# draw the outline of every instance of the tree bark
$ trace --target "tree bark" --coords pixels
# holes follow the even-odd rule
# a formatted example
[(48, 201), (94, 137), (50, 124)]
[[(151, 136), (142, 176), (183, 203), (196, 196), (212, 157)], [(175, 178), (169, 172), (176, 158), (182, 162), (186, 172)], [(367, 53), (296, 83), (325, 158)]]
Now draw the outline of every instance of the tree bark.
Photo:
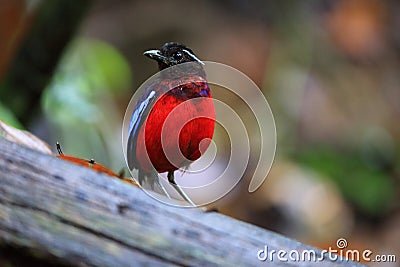
[(305, 266), (325, 264), (327, 266), (362, 266), (352, 262), (333, 262), (326, 259), (321, 262), (279, 262), (276, 257), (273, 262), (260, 262), (257, 257), (257, 252), (267, 246), (269, 250), (301, 251), (312, 248), (319, 256), (321, 251), (277, 234), (214, 212), (205, 213), (199, 209), (176, 208), (160, 203), (146, 195), (143, 191), (126, 183), (91, 170), (27, 148), (0, 138), (0, 251), (6, 251), (11, 263), (15, 257), (43, 265), (104, 266), (169, 266), (257, 266), (261, 264), (280, 266)]

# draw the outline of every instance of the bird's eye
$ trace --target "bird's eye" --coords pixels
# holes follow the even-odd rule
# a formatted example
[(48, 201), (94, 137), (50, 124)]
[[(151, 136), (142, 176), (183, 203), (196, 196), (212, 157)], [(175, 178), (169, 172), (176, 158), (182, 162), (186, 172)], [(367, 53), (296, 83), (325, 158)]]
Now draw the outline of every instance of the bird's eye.
[(183, 54), (180, 52), (175, 52), (173, 56), (175, 60), (179, 61), (183, 58)]

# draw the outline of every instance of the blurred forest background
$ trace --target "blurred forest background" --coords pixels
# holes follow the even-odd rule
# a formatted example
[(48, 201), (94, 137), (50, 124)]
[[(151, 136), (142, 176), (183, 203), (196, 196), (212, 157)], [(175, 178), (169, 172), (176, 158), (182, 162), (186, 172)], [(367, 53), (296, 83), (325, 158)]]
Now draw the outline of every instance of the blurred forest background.
[(125, 166), (121, 148), (121, 126), (125, 109), (136, 88), (157, 71), (156, 64), (142, 55), (146, 49), (157, 48), (167, 41), (179, 41), (191, 47), (201, 59), (223, 63), (236, 68), (252, 78), (265, 95), (275, 116), (278, 137), (277, 154), (268, 178), (259, 190), (252, 194), (247, 193), (248, 177), (218, 204), (222, 213), (263, 227), (321, 248), (336, 247), (336, 239), (347, 238), (350, 249), (371, 249), (374, 253), (395, 254), (400, 261), (400, 152), (400, 1), (391, 0), (246, 1), (242, 0), (196, 1), (171, 0), (165, 1), (47, 0), (0, 0), (0, 119), (20, 128), (27, 129), (52, 144), (59, 140), (65, 152), (83, 158), (93, 158), (117, 171)]

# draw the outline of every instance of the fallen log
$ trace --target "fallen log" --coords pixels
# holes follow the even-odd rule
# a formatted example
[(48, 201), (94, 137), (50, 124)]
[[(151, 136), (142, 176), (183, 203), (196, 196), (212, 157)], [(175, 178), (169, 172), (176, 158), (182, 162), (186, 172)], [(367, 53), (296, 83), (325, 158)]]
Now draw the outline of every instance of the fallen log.
[[(176, 266), (257, 266), (261, 264), (281, 266), (308, 266), (312, 265), (341, 266), (362, 266), (349, 261), (330, 261), (327, 254), (322, 257), (321, 251), (280, 235), (214, 212), (205, 212), (199, 209), (177, 208), (163, 204), (151, 198), (138, 188), (94, 171), (30, 149), (0, 137), (0, 260), (20, 265), (34, 262), (42, 266), (48, 265), (89, 266)], [(325, 259), (319, 262), (299, 261), (279, 261), (275, 257), (273, 262), (262, 262), (257, 258), (265, 254), (258, 252), (266, 247), (271, 251), (283, 250), (288, 252), (294, 250), (300, 253), (305, 250), (311, 250), (318, 256)]]

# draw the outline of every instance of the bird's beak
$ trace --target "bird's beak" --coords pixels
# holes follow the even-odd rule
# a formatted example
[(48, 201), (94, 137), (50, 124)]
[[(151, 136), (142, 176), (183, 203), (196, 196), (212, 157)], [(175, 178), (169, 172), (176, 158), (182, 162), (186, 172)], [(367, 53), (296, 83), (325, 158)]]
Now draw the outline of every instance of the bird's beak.
[(160, 50), (150, 50), (146, 51), (142, 54), (148, 57), (157, 61), (158, 62), (163, 63), (167, 65), (169, 65), (169, 63), (168, 58), (162, 55), (161, 54)]

